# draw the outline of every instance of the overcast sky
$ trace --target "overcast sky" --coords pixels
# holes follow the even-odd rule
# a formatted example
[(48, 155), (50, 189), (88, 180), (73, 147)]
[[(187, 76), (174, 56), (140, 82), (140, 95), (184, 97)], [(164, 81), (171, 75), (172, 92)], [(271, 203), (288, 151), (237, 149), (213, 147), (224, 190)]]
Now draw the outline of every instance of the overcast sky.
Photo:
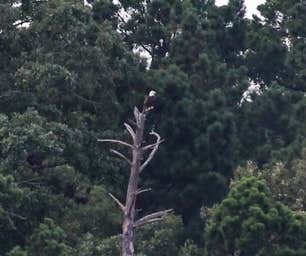
[[(245, 2), (247, 9), (247, 17), (251, 18), (253, 14), (258, 14), (258, 11), (256, 10), (257, 6), (264, 3), (266, 1), (264, 0), (245, 0)], [(216, 0), (216, 5), (223, 5), (228, 3), (228, 0)]]

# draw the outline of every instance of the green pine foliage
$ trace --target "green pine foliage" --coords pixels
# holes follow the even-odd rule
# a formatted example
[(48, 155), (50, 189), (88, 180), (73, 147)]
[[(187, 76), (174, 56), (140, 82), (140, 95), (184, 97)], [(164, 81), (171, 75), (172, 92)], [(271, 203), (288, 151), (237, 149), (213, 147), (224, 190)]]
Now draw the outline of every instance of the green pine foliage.
[(52, 219), (46, 218), (33, 233), (30, 238), (28, 244), (23, 251), (20, 247), (16, 247), (6, 255), (11, 256), (31, 255), (35, 256), (42, 255), (50, 256), (54, 255), (65, 256), (71, 255), (72, 249), (64, 243), (65, 235), (64, 231), (60, 227), (56, 225)]
[[(158, 91), (156, 104), (147, 121), (147, 130), (157, 130), (166, 140), (142, 176), (141, 185), (152, 188), (150, 193), (140, 196), (137, 205), (139, 217), (153, 209), (173, 208), (175, 213), (158, 224), (149, 225), (136, 231), (136, 255), (186, 256), (191, 255), (210, 255), (305, 255), (305, 151), (306, 128), (305, 124), (306, 36), (305, 2), (295, 0), (268, 0), (259, 7), (262, 16), (247, 20), (244, 0), (230, 0), (227, 5), (217, 7), (214, 0), (119, 0), (87, 0), (92, 7), (84, 6), (83, 0), (59, 0), (49, 1), (27, 0), (0, 0), (0, 255), (20, 256), (51, 255), (74, 255), (79, 256), (120, 255), (120, 211), (107, 194), (111, 192), (124, 202), (128, 174), (126, 164), (109, 153), (108, 147), (98, 144), (97, 138), (127, 138), (128, 134), (122, 132), (122, 123), (130, 118), (134, 106), (141, 106), (145, 94), (152, 89)], [(256, 84), (258, 90), (246, 92), (250, 85)], [(144, 138), (149, 144), (152, 138)]]
[(246, 176), (233, 184), (228, 195), (213, 211), (212, 216), (207, 225), (205, 231), (206, 244), (205, 249), (205, 255), (225, 255), (229, 254), (250, 255), (301, 255), (306, 252), (306, 246), (305, 242), (306, 236), (306, 215), (303, 213), (296, 213), (281, 203), (274, 201), (264, 181), (253, 176)]

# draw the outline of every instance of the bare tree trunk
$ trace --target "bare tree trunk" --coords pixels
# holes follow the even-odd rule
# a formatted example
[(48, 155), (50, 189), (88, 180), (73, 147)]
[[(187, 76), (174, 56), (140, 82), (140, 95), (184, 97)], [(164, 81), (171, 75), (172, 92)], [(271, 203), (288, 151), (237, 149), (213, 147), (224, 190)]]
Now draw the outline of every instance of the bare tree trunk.
[[(123, 154), (113, 149), (110, 151), (127, 161), (130, 166), (130, 173), (125, 203), (124, 206), (114, 195), (110, 194), (110, 195), (123, 212), (122, 235), (122, 256), (134, 256), (134, 228), (150, 223), (161, 220), (170, 210), (161, 211), (150, 214), (141, 218), (136, 221), (135, 218), (135, 208), (137, 196), (138, 194), (151, 190), (149, 189), (144, 189), (140, 190), (138, 187), (139, 183), (139, 176), (143, 170), (152, 159), (156, 152), (159, 146), (163, 142), (158, 133), (152, 131), (150, 134), (156, 137), (156, 142), (152, 144), (144, 146), (142, 145), (146, 116), (150, 109), (144, 109), (141, 113), (135, 106), (134, 110), (135, 126), (134, 130), (128, 123), (124, 123), (125, 127), (132, 137), (133, 144), (118, 140), (110, 139), (97, 140), (103, 142), (111, 142), (127, 146), (132, 150), (132, 160), (130, 160)], [(150, 152), (145, 161), (143, 161), (146, 150)]]
[(126, 208), (124, 214), (124, 218), (122, 226), (122, 256), (130, 256), (134, 255), (133, 237), (134, 227), (135, 211), (136, 197), (136, 193), (138, 189), (138, 185), (142, 155), (141, 144), (143, 136), (144, 127), (145, 119), (145, 114), (140, 113), (138, 120), (134, 138), (134, 143), (133, 141), (134, 146), (132, 154), (132, 161), (130, 169), (130, 174), (127, 192), (126, 197)]

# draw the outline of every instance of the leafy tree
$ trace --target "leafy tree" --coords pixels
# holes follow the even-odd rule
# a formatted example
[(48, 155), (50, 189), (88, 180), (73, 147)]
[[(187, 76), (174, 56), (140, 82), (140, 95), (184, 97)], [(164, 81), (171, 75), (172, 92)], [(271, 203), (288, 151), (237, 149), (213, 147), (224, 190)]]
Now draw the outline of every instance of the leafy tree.
[[(288, 50), (282, 31), (276, 19), (270, 20), (267, 16), (265, 25), (263, 25), (261, 19), (256, 18), (250, 22), (249, 29), (247, 33), (247, 41), (246, 39), (247, 48), (244, 52), (245, 57), (244, 60), (245, 64), (248, 68), (248, 76), (255, 82), (264, 86), (271, 86), (271, 82), (282, 82), (288, 74), (288, 71), (286, 65), (286, 61)], [(261, 15), (265, 15), (264, 10)]]
[(14, 247), (9, 253), (6, 254), (9, 256), (28, 256), (27, 252), (23, 250), (18, 246)]
[[(85, 7), (82, 0), (61, 0), (47, 1), (25, 0), (0, 0), (0, 193), (3, 198), (0, 204), (1, 246), (0, 255), (31, 255), (30, 249), (38, 240), (32, 236), (47, 217), (54, 220), (66, 234), (58, 242), (72, 248), (70, 254), (84, 256), (119, 254), (117, 249), (119, 222), (118, 212), (105, 191), (113, 191), (121, 198), (128, 175), (124, 170), (125, 166), (107, 153), (106, 149), (97, 145), (97, 138), (126, 138), (128, 134), (118, 132), (123, 120), (128, 119), (132, 106), (142, 103), (142, 95), (152, 89), (157, 91), (158, 99), (153, 113), (156, 124), (149, 123), (148, 128), (156, 128), (167, 141), (158, 153), (157, 158), (142, 178), (142, 182), (153, 190), (148, 199), (140, 198), (139, 205), (147, 210), (171, 206), (184, 220), (175, 217), (160, 226), (151, 226), (137, 233), (140, 254), (159, 255), (197, 255), (202, 253), (198, 247), (202, 244), (202, 222), (199, 215), (200, 207), (214, 205), (226, 196), (231, 178), (238, 165), (244, 166), (247, 160), (253, 161), (256, 167), (241, 168), (242, 174), (249, 171), (259, 179), (249, 189), (237, 185), (252, 178), (247, 177), (237, 181), (224, 201), (210, 212), (214, 216), (222, 216), (222, 221), (213, 216), (210, 222), (217, 225), (213, 233), (206, 231), (206, 253), (223, 254), (217, 249), (244, 251), (266, 255), (304, 255), (304, 218), (275, 201), (280, 201), (294, 210), (305, 210), (303, 149), (305, 138), (305, 4), (301, 1), (278, 0), (268, 1), (259, 8), (262, 16), (250, 20), (244, 17), (245, 8), (242, 0), (230, 0), (227, 6), (217, 7), (215, 1), (191, 0), (182, 1), (88, 0), (92, 8)], [(230, 219), (238, 217), (244, 237), (235, 234), (236, 228), (228, 237), (225, 229), (232, 227), (223, 210), (229, 212)], [(43, 166), (31, 166), (26, 159), (39, 151)], [(246, 100), (240, 101), (248, 87), (255, 84), (260, 89)], [(153, 61), (145, 70), (144, 60), (136, 51), (144, 51)], [(272, 193), (259, 189), (262, 177), (267, 181)], [(270, 223), (273, 216), (283, 222), (282, 227), (269, 227)], [(263, 200), (254, 201), (243, 195), (249, 190)], [(264, 224), (263, 239), (252, 240)], [(237, 187), (243, 202), (235, 198), (235, 206), (231, 205)], [(57, 228), (47, 224), (50, 235)]]
[[(239, 110), (239, 119), (242, 122), (238, 124), (241, 144), (243, 148), (247, 148), (247, 151), (242, 150), (242, 157), (246, 159), (252, 159), (261, 167), (272, 159), (275, 161), (279, 160), (286, 161), (295, 157), (300, 149), (304, 136), (303, 122), (301, 122), (301, 114), (305, 99), (304, 100), (301, 69), (297, 67), (296, 62), (300, 62), (295, 55), (303, 56), (303, 51), (301, 47), (297, 46), (297, 42), (300, 35), (294, 33), (295, 25), (302, 24), (303, 19), (299, 12), (302, 5), (296, 1), (268, 1), (259, 7), (263, 18), (255, 17), (253, 21), (250, 21), (249, 31), (247, 33), (247, 50), (244, 52), (245, 58), (244, 62), (248, 69), (248, 75), (251, 80), (260, 86), (260, 95), (254, 95), (252, 102), (243, 104)], [(300, 32), (303, 33), (301, 28)]]
[(274, 200), (271, 195), (264, 181), (252, 176), (246, 176), (233, 184), (227, 197), (214, 210), (211, 218), (208, 223), (205, 231), (206, 245), (205, 244), (206, 255), (222, 255), (226, 254), (251, 255), (301, 255), (305, 253), (306, 219), (304, 213), (298, 213), (294, 212), (284, 205)]
[(181, 247), (178, 255), (181, 256), (198, 256), (203, 255), (202, 252), (192, 240), (186, 240), (183, 246)]
[[(165, 256), (172, 255), (177, 255), (179, 250), (179, 245), (181, 244), (183, 237), (183, 226), (182, 219), (178, 216), (171, 214), (165, 217), (159, 224), (151, 224), (137, 230), (135, 239), (136, 251), (136, 255), (146, 255), (150, 256), (161, 255)], [(76, 248), (74, 253), (77, 255), (84, 256), (103, 255), (107, 256), (120, 255), (121, 248), (120, 247), (120, 235), (110, 236), (101, 240), (98, 239), (90, 234), (84, 234), (82, 241), (79, 243), (80, 247)], [(185, 248), (180, 250), (183, 252), (196, 252), (197, 250), (195, 245), (187, 242)]]
[(305, 30), (304, 25), (306, 20), (303, 14), (305, 10), (305, 3), (298, 1), (271, 1), (261, 6), (261, 10), (266, 19), (272, 26), (273, 23), (276, 32), (278, 32), (278, 37), (281, 37), (288, 48), (285, 65), (286, 69), (286, 73), (284, 73), (284, 79), (286, 86), (294, 90), (304, 91), (304, 86), (305, 60), (304, 56), (305, 46), (304, 40), (305, 34)]
[(105, 188), (101, 186), (92, 186), (89, 195), (87, 194), (85, 189), (78, 191), (77, 197), (86, 199), (88, 201), (84, 204), (80, 203), (72, 203), (74, 199), (71, 200), (69, 208), (64, 212), (62, 216), (58, 216), (58, 213), (54, 213), (54, 218), (56, 218), (67, 235), (68, 244), (79, 244), (81, 245), (88, 241), (96, 240), (98, 243), (102, 239), (119, 233), (120, 229), (121, 218), (120, 213), (117, 209), (115, 204), (111, 201)]
[(264, 90), (261, 95), (254, 95), (253, 102), (245, 102), (239, 110), (240, 119), (239, 126), (239, 140), (242, 144), (243, 148), (247, 148), (250, 150), (241, 152), (241, 157), (248, 159), (253, 159), (261, 167), (273, 159), (274, 161), (291, 159), (296, 155), (298, 155), (303, 142), (304, 132), (303, 124), (301, 121), (301, 115), (305, 99), (300, 93), (295, 93), (280, 86)]
[[(100, 237), (104, 237), (117, 232), (116, 225), (119, 225), (119, 217), (114, 210), (114, 206), (110, 201), (104, 187), (100, 186), (94, 186), (87, 177), (79, 172), (84, 166), (79, 164), (84, 158), (82, 147), (84, 143), (80, 132), (60, 123), (49, 122), (31, 108), (23, 114), (14, 114), (11, 119), (1, 114), (1, 158), (0, 173), (4, 175), (13, 175), (21, 191), (24, 195), (19, 203), (12, 201), (5, 207), (20, 217), (15, 229), (5, 232), (0, 232), (4, 239), (12, 235), (11, 241), (22, 245), (23, 241), (45, 217), (51, 217), (58, 222), (67, 234), (69, 243), (78, 242), (81, 234), (88, 232)], [(29, 156), (42, 157), (41, 162), (34, 165), (29, 162)], [(10, 243), (6, 243), (9, 249)], [(98, 224), (99, 229), (95, 228)]]
[(296, 156), (293, 160), (287, 161), (272, 162), (268, 165), (261, 169), (253, 162), (248, 162), (245, 166), (241, 166), (236, 170), (234, 175), (234, 179), (239, 179), (247, 174), (248, 175), (252, 175), (265, 180), (270, 189), (272, 195), (274, 199), (283, 203), (288, 206), (292, 209), (296, 211), (305, 211), (305, 195), (304, 191), (305, 185), (305, 161), (304, 159), (305, 151), (304, 147), (301, 151), (300, 155), (296, 155)]
[(182, 219), (178, 216), (171, 214), (163, 219), (159, 225), (154, 224), (145, 226), (141, 228), (136, 234), (136, 252), (140, 252), (140, 255), (157, 256), (165, 256), (176, 255), (178, 254), (179, 246), (183, 237), (183, 226)]
[(26, 195), (25, 191), (18, 187), (18, 185), (12, 176), (4, 175), (0, 173), (0, 227), (1, 225), (0, 241), (2, 245), (1, 248), (0, 253), (4, 252), (8, 249), (13, 246), (21, 240), (21, 235), (18, 229), (18, 225), (26, 220), (20, 208), (23, 200)]
[[(137, 229), (135, 236), (136, 255), (143, 255), (154, 256), (160, 255), (164, 256), (177, 255), (179, 250), (179, 246), (183, 237), (183, 226), (182, 219), (178, 216), (171, 214), (165, 217), (159, 224), (153, 224), (147, 225)], [(92, 251), (88, 254), (84, 254), (80, 253), (80, 255), (97, 255), (93, 253), (97, 253), (99, 255), (111, 256), (120, 254), (120, 236), (112, 236), (107, 238), (100, 241), (93, 240), (93, 243), (85, 242), (82, 248), (87, 248), (83, 251)], [(195, 246), (189, 246), (185, 250), (191, 251), (191, 252), (195, 251)], [(91, 240), (95, 238), (90, 237)]]
[(159, 67), (162, 61), (168, 54), (174, 37), (179, 31), (179, 27), (182, 14), (182, 2), (175, 0), (167, 1), (163, 0), (153, 1), (139, 1), (121, 0), (120, 3), (123, 9), (127, 11), (131, 16), (127, 19), (119, 15), (119, 26), (124, 36), (124, 40), (129, 44), (131, 48), (139, 48), (152, 58), (152, 63), (151, 67), (155, 68)]
[(60, 227), (56, 225), (52, 219), (46, 218), (43, 223), (40, 224), (38, 228), (35, 229), (29, 241), (29, 245), (25, 247), (24, 250), (19, 247), (14, 248), (11, 252), (6, 255), (10, 256), (33, 255), (33, 256), (38, 255), (44, 255), (48, 256), (55, 255), (63, 256), (70, 255), (72, 249), (67, 245), (66, 245), (64, 241), (65, 237), (65, 233)]
[[(15, 28), (14, 33), (11, 37), (11, 29), (0, 34), (10, 47), (10, 41), (15, 41), (16, 49), (10, 50), (4, 47), (0, 52), (9, 57), (3, 59), (3, 65), (6, 69), (1, 70), (1, 75), (10, 77), (3, 81), (0, 103), (5, 112), (24, 111), (25, 107), (34, 106), (45, 115), (54, 120), (72, 124), (82, 125), (87, 124), (97, 128), (102, 126), (106, 129), (116, 126), (123, 108), (120, 107), (119, 102), (129, 107), (125, 91), (135, 85), (134, 80), (139, 80), (139, 72), (142, 68), (139, 60), (131, 54), (122, 42), (121, 37), (107, 21), (95, 20), (92, 12), (83, 6), (83, 1), (77, 0), (45, 2), (28, 1), (36, 6), (40, 6), (38, 10), (33, 10), (35, 17), (31, 19), (29, 27), (23, 29)], [(8, 8), (20, 11), (20, 8), (9, 6)], [(15, 53), (14, 63), (10, 56)], [(10, 104), (14, 102), (19, 104)]]

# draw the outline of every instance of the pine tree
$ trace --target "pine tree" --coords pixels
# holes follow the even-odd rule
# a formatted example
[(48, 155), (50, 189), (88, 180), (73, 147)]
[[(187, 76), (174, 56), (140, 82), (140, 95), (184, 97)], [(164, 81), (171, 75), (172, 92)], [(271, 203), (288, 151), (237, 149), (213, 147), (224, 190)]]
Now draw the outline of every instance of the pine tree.
[(305, 240), (306, 232), (306, 220), (304, 214), (295, 213), (282, 204), (273, 200), (264, 181), (251, 176), (245, 177), (233, 184), (227, 197), (214, 210), (211, 218), (208, 223), (205, 231), (206, 245), (206, 255), (223, 255), (227, 254), (248, 255), (304, 255), (306, 248)]

